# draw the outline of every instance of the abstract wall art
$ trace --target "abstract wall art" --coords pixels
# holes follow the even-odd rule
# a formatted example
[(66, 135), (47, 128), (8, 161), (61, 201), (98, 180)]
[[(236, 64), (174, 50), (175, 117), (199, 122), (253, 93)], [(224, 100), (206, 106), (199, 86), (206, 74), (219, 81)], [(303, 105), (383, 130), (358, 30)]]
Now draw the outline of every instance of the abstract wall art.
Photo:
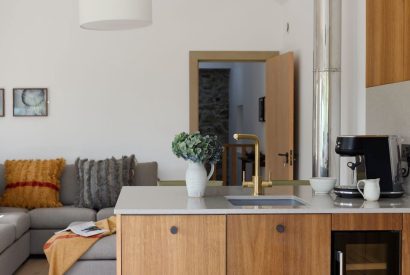
[(21, 117), (34, 116), (48, 116), (48, 90), (45, 88), (14, 88), (13, 91), (13, 116)]

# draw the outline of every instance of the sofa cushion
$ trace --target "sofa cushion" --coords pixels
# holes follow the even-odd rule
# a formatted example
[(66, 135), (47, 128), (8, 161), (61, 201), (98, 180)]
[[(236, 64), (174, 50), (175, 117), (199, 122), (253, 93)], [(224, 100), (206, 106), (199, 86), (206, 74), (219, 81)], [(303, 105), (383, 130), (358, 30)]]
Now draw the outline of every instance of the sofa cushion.
[(128, 156), (124, 156), (120, 159), (112, 158), (98, 161), (85, 159), (77, 159), (76, 162), (77, 180), (80, 187), (79, 198), (75, 206), (96, 209), (100, 209), (108, 207), (112, 207), (115, 205), (121, 190), (122, 186), (129, 186), (134, 184), (135, 178), (135, 155)]
[[(61, 178), (60, 201), (65, 205), (73, 205), (78, 197), (80, 190), (80, 188), (77, 182), (77, 178), (75, 166), (74, 164), (66, 165)], [(157, 162), (147, 162), (143, 163), (137, 163), (135, 170), (135, 185), (140, 186), (154, 186), (157, 184), (158, 176), (158, 166)], [(0, 195), (4, 187), (1, 180), (4, 169), (3, 165), (0, 165)]]
[(4, 193), (5, 185), (5, 170), (4, 165), (0, 165), (0, 196)]
[(15, 241), (16, 237), (16, 233), (15, 226), (10, 224), (0, 224), (0, 253), (1, 253)]
[(108, 218), (114, 215), (114, 208), (104, 208), (100, 210), (97, 213), (96, 220), (98, 221), (103, 219)]
[(3, 213), (1, 214), (0, 215), (0, 224), (6, 224), (13, 225), (15, 229), (15, 231), (16, 239), (20, 238), (25, 232), (29, 230), (30, 226), (30, 218), (28, 214), (29, 213)]
[(58, 208), (40, 208), (32, 210), (29, 212), (31, 220), (31, 228), (36, 229), (57, 229), (66, 228), (71, 222), (76, 221), (95, 221), (96, 217), (96, 213), (94, 210), (85, 208), (79, 208), (71, 206), (66, 206)]
[(115, 260), (116, 258), (116, 236), (115, 234), (103, 238), (97, 241), (86, 253), (82, 255), (80, 259), (83, 260)]
[(79, 191), (80, 189), (77, 180), (75, 165), (74, 164), (70, 164), (65, 166), (61, 179), (60, 200), (61, 201), (63, 205), (73, 205), (75, 202), (76, 198), (78, 198)]
[(158, 177), (158, 166), (157, 162), (146, 162), (144, 163), (137, 163), (136, 167), (135, 180), (135, 185), (140, 186), (155, 186), (157, 185)]
[(0, 207), (0, 214), (3, 213), (17, 213), (15, 212), (22, 213), (26, 213), (29, 211), (25, 208), (8, 207)]
[(0, 200), (0, 205), (3, 206), (28, 208), (47, 207), (60, 207), (61, 205), (59, 200), (60, 178), (65, 165), (65, 159), (54, 159), (52, 160), (7, 160), (5, 163), (5, 172), (6, 184), (5, 191)]

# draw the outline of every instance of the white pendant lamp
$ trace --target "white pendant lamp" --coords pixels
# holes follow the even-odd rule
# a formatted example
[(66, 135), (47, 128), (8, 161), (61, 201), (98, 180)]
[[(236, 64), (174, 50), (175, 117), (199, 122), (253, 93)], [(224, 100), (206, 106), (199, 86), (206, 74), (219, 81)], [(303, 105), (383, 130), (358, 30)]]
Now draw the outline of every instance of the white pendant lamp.
[(121, 30), (137, 28), (149, 25), (152, 23), (152, 0), (79, 0), (79, 19), (81, 28), (92, 30)]

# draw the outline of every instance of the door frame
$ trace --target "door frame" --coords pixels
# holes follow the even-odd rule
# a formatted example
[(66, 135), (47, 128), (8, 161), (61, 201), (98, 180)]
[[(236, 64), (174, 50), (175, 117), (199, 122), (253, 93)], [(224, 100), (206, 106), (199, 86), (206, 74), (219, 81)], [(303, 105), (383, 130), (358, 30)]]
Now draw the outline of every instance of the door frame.
[(279, 51), (190, 51), (189, 56), (189, 129), (190, 133), (199, 131), (199, 62), (264, 62), (268, 59), (280, 55)]

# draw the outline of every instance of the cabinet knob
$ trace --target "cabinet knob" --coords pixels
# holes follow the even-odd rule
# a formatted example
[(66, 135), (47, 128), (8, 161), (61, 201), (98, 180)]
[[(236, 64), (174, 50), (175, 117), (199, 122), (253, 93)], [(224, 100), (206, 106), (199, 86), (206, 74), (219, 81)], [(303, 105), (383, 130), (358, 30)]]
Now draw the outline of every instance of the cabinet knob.
[(276, 231), (280, 233), (283, 233), (285, 230), (285, 226), (281, 224), (280, 224), (276, 226)]
[(171, 234), (175, 234), (174, 235), (178, 233), (178, 227), (174, 226), (173, 225), (170, 229)]

